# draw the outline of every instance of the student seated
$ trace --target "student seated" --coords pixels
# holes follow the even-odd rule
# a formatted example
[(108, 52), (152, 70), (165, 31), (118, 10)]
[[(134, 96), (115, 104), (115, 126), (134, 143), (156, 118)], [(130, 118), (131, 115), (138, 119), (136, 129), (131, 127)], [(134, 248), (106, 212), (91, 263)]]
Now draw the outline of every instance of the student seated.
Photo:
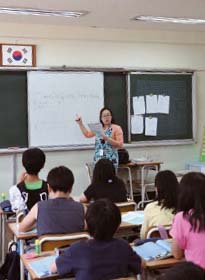
[(123, 202), (127, 201), (126, 190), (126, 188), (124, 182), (119, 178), (116, 175), (115, 169), (113, 163), (109, 160), (104, 158), (99, 160), (96, 164), (94, 169), (93, 174), (92, 182), (81, 196), (80, 201), (85, 203), (90, 201), (92, 200), (96, 200), (102, 198), (107, 198), (114, 202)]
[(183, 176), (180, 183), (178, 205), (178, 212), (174, 218), (173, 224), (170, 233), (173, 239), (172, 248), (172, 252), (174, 257), (178, 259), (185, 257), (186, 260), (194, 263), (200, 266), (205, 270), (205, 175), (201, 173), (197, 172), (190, 172)]
[(141, 228), (140, 236), (142, 239), (146, 238), (146, 234), (149, 228), (154, 226), (163, 225), (171, 225), (174, 215), (176, 211), (177, 204), (178, 182), (176, 176), (173, 172), (168, 170), (158, 172), (155, 178), (155, 182), (156, 194), (157, 198), (156, 201), (150, 203), (145, 207), (144, 214), (144, 221)]
[(108, 280), (121, 277), (127, 277), (129, 273), (134, 273), (135, 275), (141, 273), (141, 259), (132, 249), (128, 243), (124, 240), (113, 238), (114, 235), (121, 222), (121, 215), (117, 206), (109, 200), (105, 199), (100, 199), (89, 205), (86, 215), (86, 220), (88, 231), (93, 238), (86, 241), (81, 241), (71, 245), (63, 254), (59, 256), (51, 266), (51, 270), (53, 273), (57, 272), (61, 275), (69, 273), (74, 273), (76, 280)]
[(21, 175), (20, 182), (16, 185), (12, 186), (9, 191), (10, 200), (12, 208), (12, 211), (17, 212), (25, 210), (30, 210), (33, 206), (35, 204), (39, 201), (43, 200), (47, 200), (48, 192), (47, 187), (47, 183), (39, 178), (38, 174), (44, 166), (45, 162), (45, 154), (41, 149), (37, 148), (31, 148), (23, 152), (22, 159), (22, 163), (26, 171)]
[(34, 205), (33, 207), (27, 215), (19, 225), (19, 231), (27, 231), (33, 228), (36, 222), (37, 226), (37, 231), (38, 235), (50, 234), (79, 232), (84, 230), (84, 208), (82, 204), (73, 200), (73, 199), (69, 197), (71, 192), (74, 181), (74, 177), (72, 171), (66, 167), (62, 166), (53, 169), (48, 173), (47, 180), (48, 184), (49, 200), (45, 201), (41, 201)]
[(180, 263), (175, 265), (169, 269), (166, 270), (165, 273), (164, 273), (158, 277), (157, 276), (157, 280), (188, 280), (186, 279), (195, 280), (204, 280), (205, 278), (205, 273), (203, 269), (191, 262), (182, 262)]

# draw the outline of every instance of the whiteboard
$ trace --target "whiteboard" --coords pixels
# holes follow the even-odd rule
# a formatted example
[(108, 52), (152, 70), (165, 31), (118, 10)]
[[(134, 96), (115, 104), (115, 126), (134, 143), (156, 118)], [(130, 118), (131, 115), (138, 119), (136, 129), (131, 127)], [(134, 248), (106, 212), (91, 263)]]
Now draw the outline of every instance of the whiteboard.
[(99, 122), (99, 112), (104, 104), (104, 92), (103, 73), (93, 72), (65, 72), (31, 71), (28, 74), (28, 114), (29, 146), (40, 146), (44, 147), (53, 146), (81, 145), (94, 144), (94, 138), (85, 138), (82, 134), (78, 125), (75, 121), (76, 114), (80, 114), (86, 127), (88, 122)]

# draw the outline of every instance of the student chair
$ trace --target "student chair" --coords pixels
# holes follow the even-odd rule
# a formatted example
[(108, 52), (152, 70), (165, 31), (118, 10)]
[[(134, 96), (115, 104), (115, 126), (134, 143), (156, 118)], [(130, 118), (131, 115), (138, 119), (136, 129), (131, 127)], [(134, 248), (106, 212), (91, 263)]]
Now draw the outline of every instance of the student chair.
[(145, 208), (147, 204), (151, 203), (152, 202), (153, 202), (152, 198), (151, 200), (141, 201), (137, 204), (137, 209), (140, 209), (138, 210)]
[[(152, 226), (154, 227), (150, 227), (147, 231), (145, 237), (146, 235), (146, 239), (149, 238), (157, 237), (161, 237), (163, 239), (165, 238), (163, 237), (161, 231), (160, 233), (160, 228), (157, 226)], [(168, 237), (168, 238), (170, 237), (169, 232), (170, 228), (171, 230), (171, 225), (166, 225), (162, 226), (165, 230)]]
[(92, 181), (94, 167), (94, 163), (89, 162), (91, 163), (86, 163), (85, 166), (87, 171), (89, 183), (90, 185)]
[(39, 238), (39, 240), (40, 248), (41, 252), (46, 251), (51, 251), (58, 247), (67, 246), (71, 245), (71, 244), (81, 240), (86, 240), (90, 239), (90, 235), (86, 233), (74, 233), (70, 234), (54, 234), (44, 235)]
[(121, 213), (131, 211), (135, 211), (137, 206), (135, 202), (133, 201), (127, 201), (129, 202), (124, 202), (116, 203), (116, 204), (118, 207)]
[(25, 216), (23, 212), (19, 212), (16, 216), (16, 222), (18, 225), (21, 221), (22, 223), (22, 221)]
[[(133, 197), (132, 180), (131, 171), (129, 167), (123, 165), (118, 167), (118, 176), (125, 182), (127, 193), (128, 200), (134, 200)], [(85, 164), (88, 176), (89, 184), (91, 184), (93, 175), (94, 165), (94, 164), (90, 162)], [(126, 176), (123, 175), (125, 174)]]

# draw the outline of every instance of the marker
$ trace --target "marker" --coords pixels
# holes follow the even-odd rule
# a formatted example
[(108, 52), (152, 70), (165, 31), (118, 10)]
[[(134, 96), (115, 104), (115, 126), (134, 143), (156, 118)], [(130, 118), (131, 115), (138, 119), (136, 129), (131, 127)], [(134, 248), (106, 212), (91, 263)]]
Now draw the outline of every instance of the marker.
[(81, 118), (77, 113), (76, 115), (76, 119), (75, 119), (77, 122), (81, 120)]

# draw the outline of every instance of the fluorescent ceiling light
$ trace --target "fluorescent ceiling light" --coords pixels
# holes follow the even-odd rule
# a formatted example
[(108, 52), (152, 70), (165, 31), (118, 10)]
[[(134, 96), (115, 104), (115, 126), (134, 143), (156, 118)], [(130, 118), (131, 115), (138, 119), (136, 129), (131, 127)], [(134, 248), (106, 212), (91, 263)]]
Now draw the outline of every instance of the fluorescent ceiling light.
[(134, 18), (134, 20), (139, 21), (154, 22), (171, 23), (189, 24), (205, 24), (205, 19), (200, 19), (184, 18), (166, 17), (144, 16), (138, 16)]
[(19, 15), (23, 15), (42, 16), (49, 16), (68, 17), (72, 17), (70, 18), (80, 17), (85, 15), (89, 13), (88, 11), (71, 11), (53, 10), (42, 10), (38, 9), (22, 8), (1, 7), (0, 7), (0, 14), (4, 14)]

